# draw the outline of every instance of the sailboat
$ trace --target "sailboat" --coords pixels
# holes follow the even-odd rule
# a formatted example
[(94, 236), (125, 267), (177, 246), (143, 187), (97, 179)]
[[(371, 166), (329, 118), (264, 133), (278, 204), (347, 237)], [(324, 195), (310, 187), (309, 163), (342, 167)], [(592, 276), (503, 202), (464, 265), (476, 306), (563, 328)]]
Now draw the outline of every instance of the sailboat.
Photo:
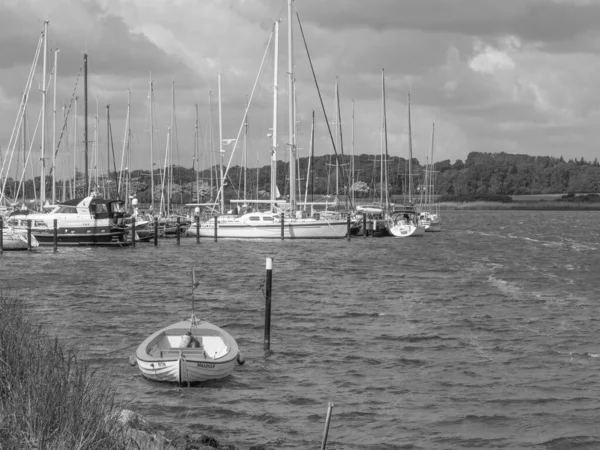
[[(357, 205), (355, 209), (355, 223), (358, 229), (356, 234), (365, 236), (370, 234), (374, 237), (384, 237), (389, 235), (386, 218), (390, 208), (390, 204), (388, 192), (387, 167), (388, 154), (387, 139), (387, 126), (386, 107), (385, 84), (385, 74), (382, 68), (382, 77), (381, 130), (380, 139), (381, 137), (380, 186), (380, 199), (379, 203)], [(370, 229), (363, 229), (365, 220), (365, 214), (368, 222), (372, 224)]]
[(434, 201), (435, 189), (435, 174), (433, 162), (435, 124), (433, 124), (431, 141), (430, 158), (426, 165), (425, 176), (425, 182), (423, 188), (421, 197), (419, 219), (421, 224), (424, 225), (427, 232), (438, 232), (442, 230), (442, 224), (439, 209), (439, 205)]
[[(274, 176), (274, 171), (277, 146), (276, 138), (277, 134), (277, 116), (278, 38), (279, 22), (275, 22), (274, 29), (275, 42), (274, 57), (274, 86), (273, 97), (274, 101), (273, 122), (273, 130), (271, 194), (271, 199), (263, 203), (268, 203), (271, 211), (261, 212), (257, 211), (249, 212), (240, 216), (221, 215), (215, 220), (208, 220), (200, 225), (200, 236), (213, 237), (217, 226), (216, 234), (223, 238), (237, 238), (241, 239), (252, 238), (266, 239), (271, 238), (306, 239), (321, 239), (344, 238), (347, 233), (347, 220), (329, 219), (316, 214), (309, 216), (305, 210), (299, 210), (296, 191), (297, 186), (296, 173), (297, 148), (295, 131), (295, 122), (296, 118), (294, 96), (295, 92), (294, 81), (292, 12), (293, 8), (293, 0), (288, 0), (288, 128), (289, 132), (287, 145), (290, 149), (289, 168), (289, 202), (278, 201), (275, 197), (277, 191)], [(221, 201), (223, 206), (223, 189), (226, 173), (222, 176), (221, 189)]]
[(410, 92), (408, 95), (408, 118), (409, 146), (408, 169), (408, 194), (409, 204), (399, 208), (395, 207), (393, 211), (389, 214), (387, 221), (387, 228), (391, 236), (396, 237), (423, 236), (425, 232), (425, 226), (419, 222), (418, 214), (412, 203), (412, 136), (411, 125), (410, 102)]

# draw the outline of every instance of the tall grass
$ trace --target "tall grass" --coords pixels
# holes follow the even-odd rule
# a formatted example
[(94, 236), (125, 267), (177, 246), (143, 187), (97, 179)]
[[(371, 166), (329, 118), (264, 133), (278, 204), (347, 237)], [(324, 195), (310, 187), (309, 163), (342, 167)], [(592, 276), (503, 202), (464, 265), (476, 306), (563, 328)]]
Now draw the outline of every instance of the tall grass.
[(126, 449), (123, 431), (116, 421), (118, 416), (113, 389), (106, 379), (79, 359), (74, 348), (63, 349), (56, 338), (52, 339), (39, 327), (28, 320), (26, 310), (20, 302), (9, 294), (0, 293), (0, 449)]

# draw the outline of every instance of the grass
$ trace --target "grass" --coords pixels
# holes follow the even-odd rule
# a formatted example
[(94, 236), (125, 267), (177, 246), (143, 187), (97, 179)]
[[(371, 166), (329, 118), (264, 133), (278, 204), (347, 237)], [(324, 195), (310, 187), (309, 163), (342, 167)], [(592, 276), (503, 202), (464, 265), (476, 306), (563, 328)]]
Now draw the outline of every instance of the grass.
[(40, 327), (28, 321), (25, 307), (17, 300), (0, 292), (0, 449), (127, 449), (126, 437), (117, 422), (119, 409), (115, 403), (114, 390), (102, 376), (79, 359), (74, 348), (63, 349), (56, 338), (52, 339)]

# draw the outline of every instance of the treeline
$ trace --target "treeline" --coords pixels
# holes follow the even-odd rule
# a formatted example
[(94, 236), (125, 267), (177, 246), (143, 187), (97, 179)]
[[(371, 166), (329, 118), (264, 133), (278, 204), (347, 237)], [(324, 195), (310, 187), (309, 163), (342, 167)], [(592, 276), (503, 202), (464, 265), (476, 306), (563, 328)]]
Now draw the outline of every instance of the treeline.
[[(354, 157), (354, 177), (351, 176), (351, 161), (349, 156), (341, 154), (338, 160), (334, 155), (319, 156), (310, 161), (310, 171), (308, 158), (302, 158), (298, 161), (300, 194), (314, 198), (336, 194), (345, 195), (352, 189), (357, 197), (377, 197), (386, 186), (390, 196), (405, 195), (411, 186), (414, 197), (432, 189), (437, 195), (458, 198), (505, 196), (530, 194), (600, 193), (600, 164), (597, 158), (592, 162), (573, 159), (566, 160), (562, 157), (534, 156), (516, 154), (471, 152), (464, 161), (456, 160), (453, 164), (450, 160), (438, 161), (429, 169), (413, 157), (410, 177), (408, 159), (390, 156), (382, 166), (381, 156), (364, 154)], [(171, 186), (162, 183), (160, 169), (154, 172), (154, 200), (159, 201), (170, 195), (172, 204), (209, 201), (214, 198), (219, 182), (219, 166), (200, 171), (175, 165), (169, 172), (173, 174)], [(230, 167), (226, 182), (225, 199), (238, 198), (247, 198), (268, 198), (270, 190), (270, 166), (245, 169), (239, 166)], [(135, 170), (130, 173), (129, 193), (135, 193), (141, 203), (150, 203), (152, 179), (148, 171)], [(282, 196), (287, 196), (289, 175), (287, 162), (279, 161), (277, 165), (277, 186)], [(109, 180), (103, 179), (96, 188), (105, 195), (116, 196), (119, 175), (111, 172)], [(40, 197), (40, 177), (24, 182), (24, 198)], [(62, 188), (66, 189), (68, 199), (72, 191), (70, 181), (57, 183), (57, 196), (62, 199)], [(5, 195), (13, 199), (19, 185), (9, 178)], [(76, 183), (76, 197), (83, 197), (83, 174), (79, 174)], [(47, 177), (46, 198), (50, 196), (52, 177)], [(428, 170), (432, 181), (426, 185), (425, 174)], [(120, 197), (124, 196), (125, 186), (122, 182)]]

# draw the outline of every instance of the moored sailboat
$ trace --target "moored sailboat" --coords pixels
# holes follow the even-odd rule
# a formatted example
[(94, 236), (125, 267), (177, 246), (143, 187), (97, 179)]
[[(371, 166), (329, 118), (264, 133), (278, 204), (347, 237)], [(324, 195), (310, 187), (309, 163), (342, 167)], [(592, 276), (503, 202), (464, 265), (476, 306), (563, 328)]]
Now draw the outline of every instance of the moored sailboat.
[[(298, 210), (296, 190), (296, 170), (297, 148), (295, 131), (295, 116), (293, 47), (292, 42), (293, 35), (292, 6), (293, 0), (288, 0), (288, 132), (288, 141), (285, 145), (290, 148), (289, 169), (289, 205), (284, 209), (277, 209), (275, 194), (277, 190), (274, 175), (275, 164), (272, 163), (271, 188), (270, 212), (246, 214), (240, 217), (228, 217), (222, 214), (215, 220), (211, 219), (201, 224), (200, 229), (200, 236), (213, 236), (217, 225), (216, 233), (219, 237), (228, 238), (266, 238), (281, 237), (282, 229), (285, 237), (295, 239), (320, 239), (343, 238), (347, 235), (347, 221), (338, 219), (329, 220), (316, 215), (308, 217), (305, 211)], [(277, 107), (278, 21), (274, 27), (275, 40), (274, 85), (274, 95), (272, 162), (276, 161), (277, 139)], [(225, 173), (222, 177), (220, 190), (221, 208), (223, 213), (224, 207), (223, 202)]]

